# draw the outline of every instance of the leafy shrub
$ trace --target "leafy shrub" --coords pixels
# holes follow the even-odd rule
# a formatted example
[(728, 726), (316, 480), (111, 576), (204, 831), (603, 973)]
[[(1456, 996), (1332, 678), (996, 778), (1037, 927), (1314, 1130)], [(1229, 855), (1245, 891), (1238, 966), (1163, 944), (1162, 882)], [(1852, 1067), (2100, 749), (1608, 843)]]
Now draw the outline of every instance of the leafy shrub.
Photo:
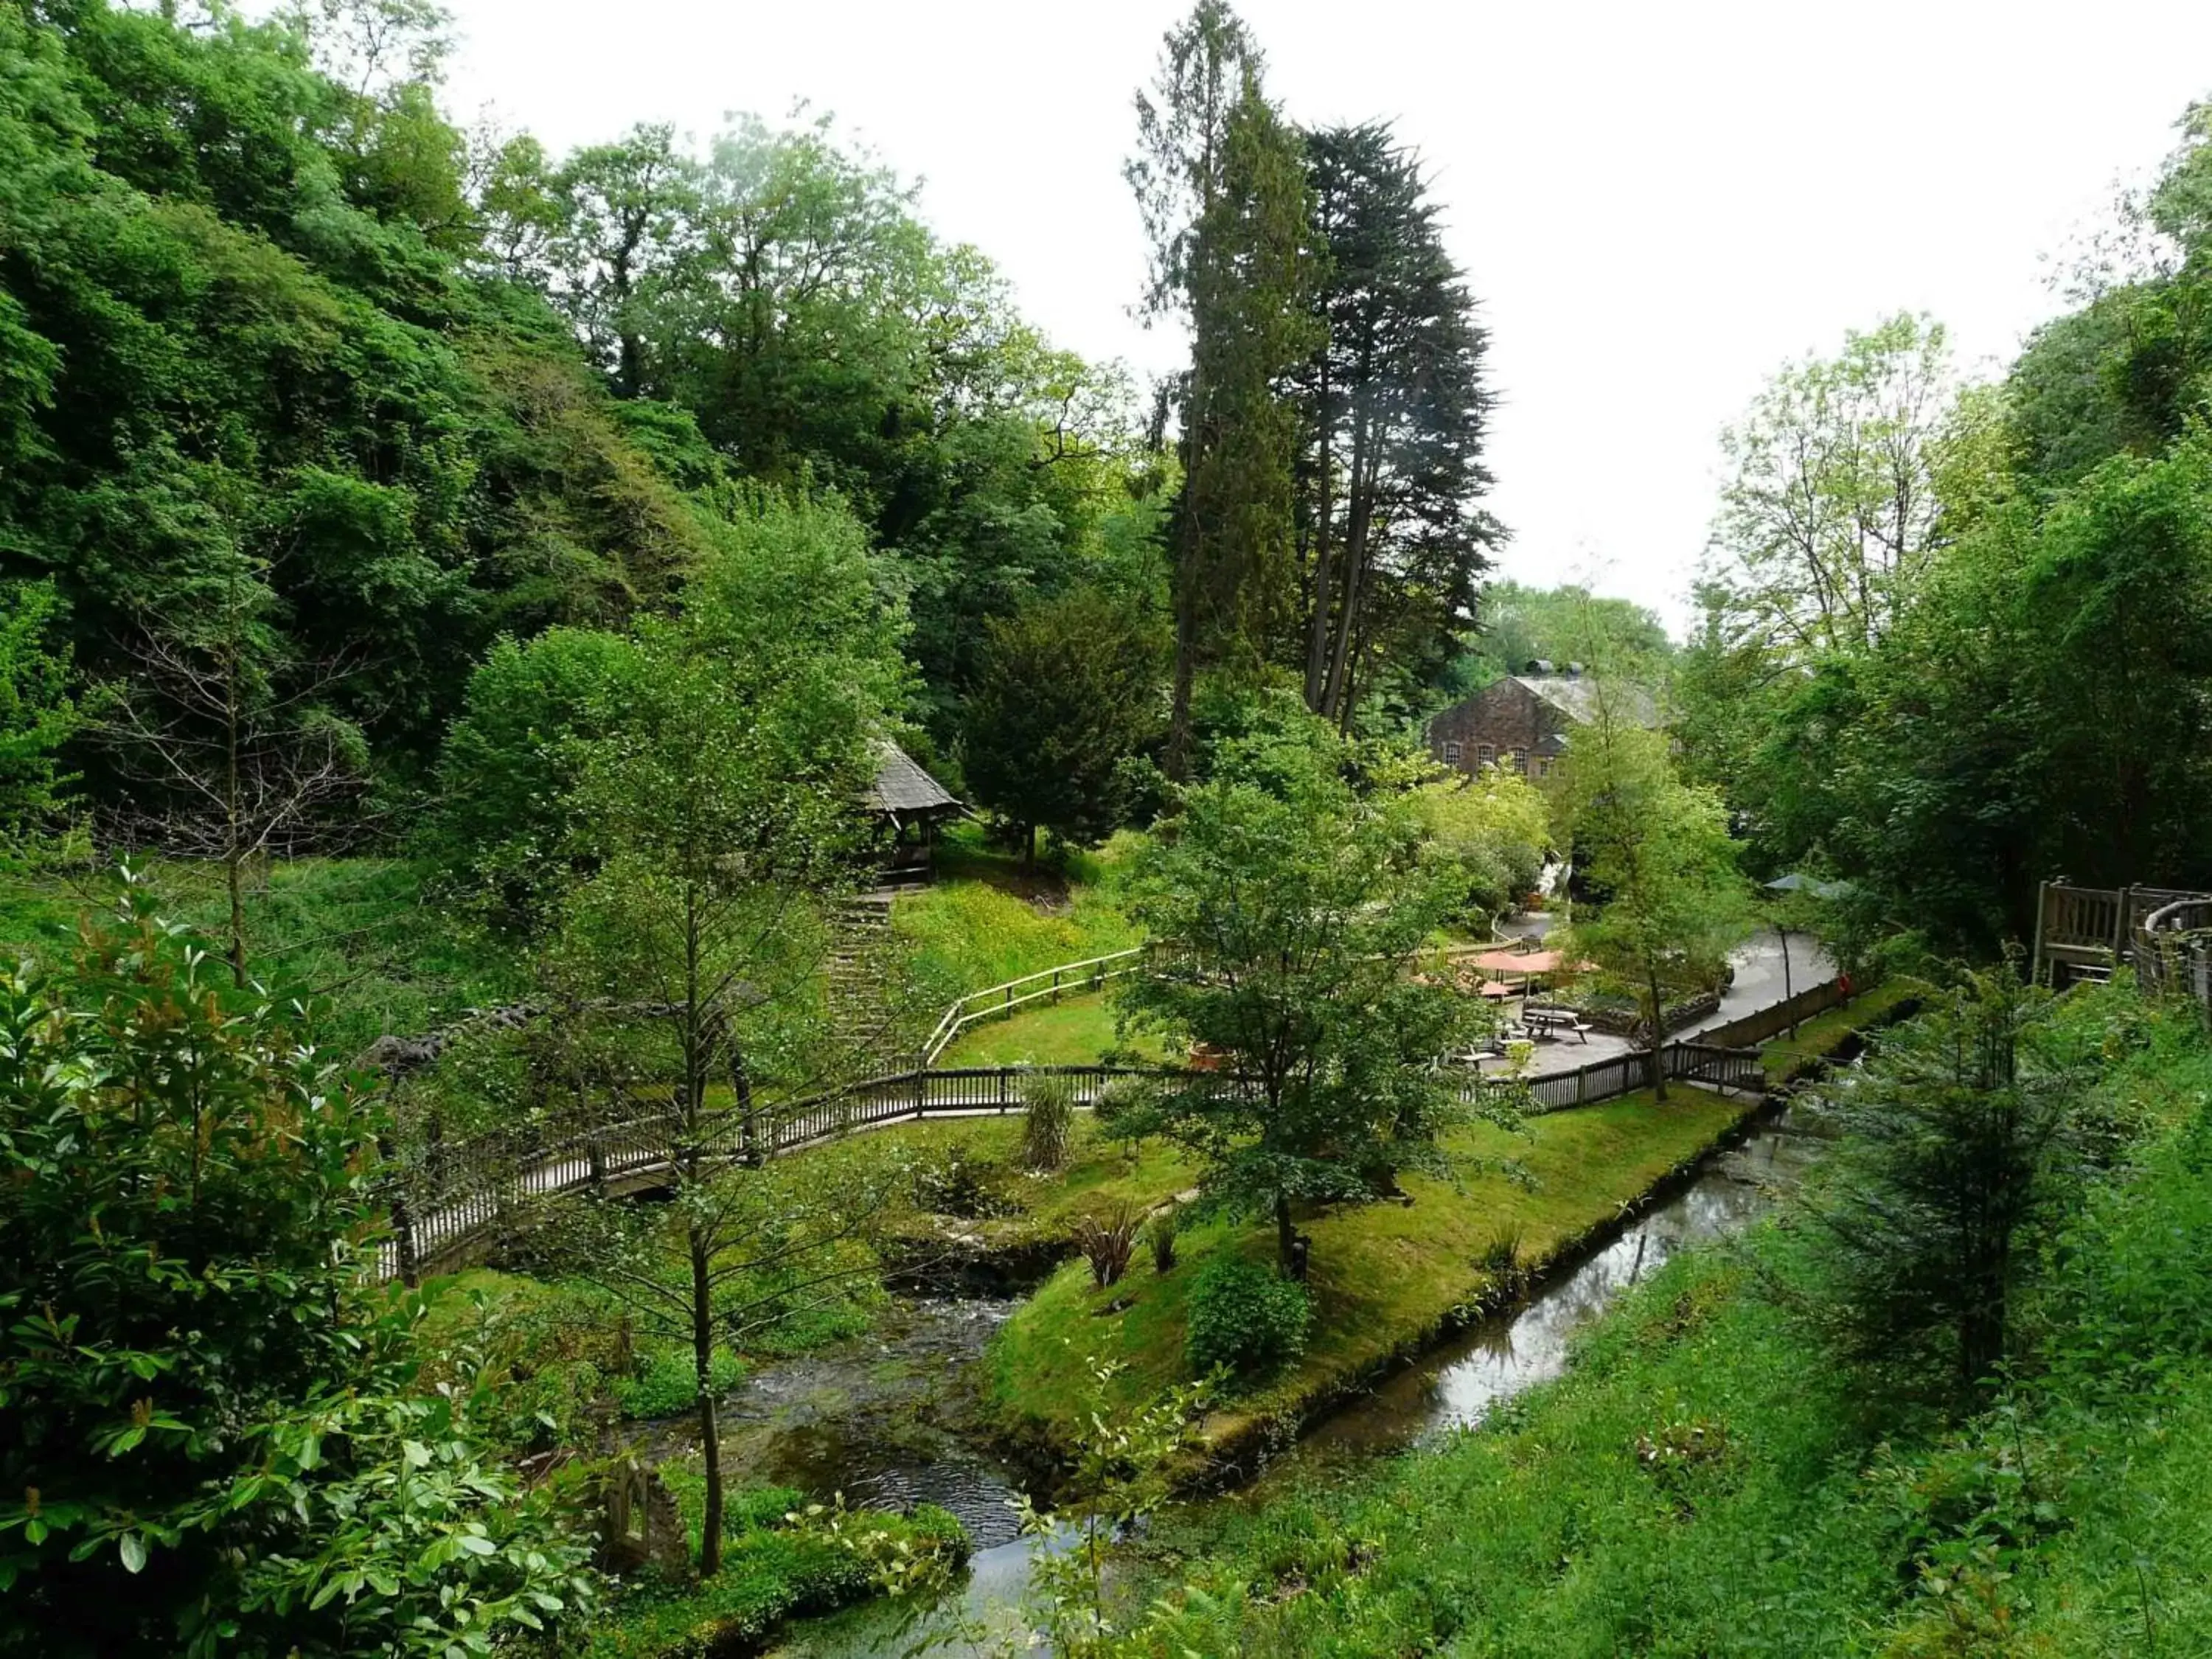
[(1137, 1213), (1126, 1202), (1116, 1206), (1106, 1217), (1084, 1216), (1074, 1228), (1075, 1243), (1091, 1267), (1095, 1285), (1101, 1288), (1114, 1285), (1126, 1272), (1133, 1252), (1139, 1221)]
[(374, 1160), (376, 1121), (350, 1082), (331, 1072), (282, 998), (234, 988), (219, 953), (158, 916), (143, 886), (128, 880), (111, 923), (88, 926), (76, 954), (44, 971), (29, 963), (0, 970), (0, 1652), (441, 1652), (475, 1642), (485, 1650), (575, 1602), (586, 1552), (498, 1462), (479, 1427), (481, 1366), (457, 1365), (434, 1398), (410, 1386), (412, 1309), (378, 1284), (361, 1246), (375, 1223), (376, 1191), (359, 1173)]
[(915, 1201), (928, 1212), (965, 1219), (981, 1219), (1010, 1213), (1019, 1208), (999, 1188), (1000, 1171), (993, 1163), (983, 1158), (965, 1140), (922, 1152), (913, 1163), (911, 1179)]
[[(670, 1417), (691, 1409), (696, 1399), (694, 1358), (688, 1350), (672, 1346), (648, 1356), (636, 1377), (617, 1380), (612, 1391), (625, 1416), (641, 1419)], [(743, 1381), (745, 1368), (735, 1354), (718, 1347), (710, 1358), (710, 1382), (718, 1395), (729, 1393)]]
[(1164, 1274), (1176, 1266), (1180, 1206), (1170, 1202), (1154, 1215), (1146, 1229), (1146, 1237), (1152, 1255), (1157, 1272)]
[(1024, 1079), (1023, 1097), (1026, 1110), (1021, 1154), (1023, 1167), (1034, 1170), (1056, 1172), (1065, 1168), (1073, 1149), (1075, 1105), (1073, 1080), (1062, 1073), (1034, 1071)]
[(1304, 1287), (1256, 1264), (1234, 1257), (1211, 1261), (1197, 1276), (1188, 1296), (1186, 1360), (1194, 1375), (1204, 1376), (1220, 1367), (1246, 1378), (1261, 1376), (1297, 1358), (1305, 1349), (1312, 1317), (1311, 1302)]

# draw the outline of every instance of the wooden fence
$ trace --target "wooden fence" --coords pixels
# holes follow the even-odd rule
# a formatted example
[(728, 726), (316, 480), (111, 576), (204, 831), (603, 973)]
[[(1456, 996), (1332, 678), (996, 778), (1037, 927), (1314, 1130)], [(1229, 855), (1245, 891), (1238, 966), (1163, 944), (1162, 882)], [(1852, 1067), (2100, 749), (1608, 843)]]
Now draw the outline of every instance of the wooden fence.
[(1056, 1000), (1063, 990), (1081, 987), (1085, 991), (1097, 991), (1107, 981), (1134, 971), (1144, 949), (1139, 946), (1052, 968), (967, 994), (950, 1006), (922, 1048), (921, 1065), (929, 1066), (968, 1026), (981, 1021), (1006, 1016), (1019, 1006), (1041, 1000)]
[[(580, 1127), (489, 1136), (436, 1152), (391, 1177), (392, 1233), (380, 1252), (380, 1273), (408, 1280), (461, 1265), (471, 1252), (521, 1231), (536, 1203), (573, 1193), (626, 1194), (665, 1186), (682, 1166), (763, 1159), (873, 1128), (928, 1117), (1009, 1115), (1024, 1111), (1025, 1084), (1041, 1075), (1070, 1079), (1078, 1106), (1092, 1107), (1114, 1080), (1189, 1075), (1149, 1068), (1094, 1066), (920, 1069), (867, 1080), (840, 1092), (771, 1109), (721, 1110), (702, 1119), (696, 1139), (687, 1139), (681, 1115), (663, 1109)], [(1566, 1109), (1630, 1094), (1648, 1084), (1647, 1058), (1638, 1053), (1527, 1080), (1537, 1112)], [(1764, 1090), (1764, 1074), (1757, 1054), (1700, 1042), (1677, 1042), (1661, 1051), (1668, 1078), (1723, 1089)], [(1462, 1100), (1511, 1085), (1469, 1073), (1460, 1084)], [(1223, 1075), (1223, 1087), (1244, 1086)]]
[(1695, 1040), (1700, 1043), (1729, 1048), (1750, 1048), (1814, 1016), (1845, 1003), (1850, 998), (1839, 980), (1830, 980), (1799, 991), (1780, 1002), (1751, 1012), (1725, 1024), (1698, 1032)]
[[(1617, 1097), (1649, 1086), (1650, 1067), (1647, 1054), (1641, 1051), (1592, 1062), (1571, 1072), (1547, 1073), (1526, 1080), (1538, 1112), (1557, 1111)], [(1661, 1052), (1662, 1070), (1669, 1080), (1688, 1081), (1714, 1087), (1764, 1091), (1765, 1085), (1763, 1066), (1756, 1053), (1717, 1046), (1704, 1041), (1669, 1042)], [(1462, 1088), (1462, 1098), (1472, 1097), (1476, 1085), (1471, 1083)], [(1496, 1079), (1484, 1079), (1480, 1087), (1503, 1087)]]

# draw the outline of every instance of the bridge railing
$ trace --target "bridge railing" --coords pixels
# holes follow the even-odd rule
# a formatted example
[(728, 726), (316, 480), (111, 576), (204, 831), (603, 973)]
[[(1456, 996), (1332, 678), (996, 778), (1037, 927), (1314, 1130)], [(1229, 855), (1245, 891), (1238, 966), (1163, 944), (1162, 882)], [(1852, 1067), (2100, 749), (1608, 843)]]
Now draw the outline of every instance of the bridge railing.
[[(392, 1231), (379, 1260), (382, 1275), (408, 1279), (459, 1265), (470, 1252), (522, 1228), (532, 1206), (573, 1193), (625, 1191), (664, 1180), (687, 1158), (713, 1165), (779, 1156), (872, 1128), (934, 1116), (1005, 1115), (1024, 1112), (1030, 1081), (1046, 1075), (1070, 1079), (1078, 1107), (1091, 1108), (1115, 1083), (1194, 1075), (1161, 1068), (1091, 1065), (918, 1069), (870, 1079), (831, 1094), (750, 1109), (731, 1107), (702, 1116), (689, 1137), (683, 1115), (672, 1109), (646, 1110), (601, 1121), (484, 1137), (456, 1145), (389, 1178)], [(1522, 1081), (1537, 1113), (1548, 1113), (1618, 1097), (1647, 1085), (1647, 1058), (1640, 1052)], [(1764, 1090), (1764, 1075), (1757, 1054), (1703, 1042), (1676, 1042), (1661, 1050), (1662, 1065), (1668, 1078), (1723, 1088)], [(1462, 1101), (1517, 1085), (1470, 1071), (1459, 1082)], [(1235, 1076), (1217, 1074), (1222, 1088), (1249, 1087)]]

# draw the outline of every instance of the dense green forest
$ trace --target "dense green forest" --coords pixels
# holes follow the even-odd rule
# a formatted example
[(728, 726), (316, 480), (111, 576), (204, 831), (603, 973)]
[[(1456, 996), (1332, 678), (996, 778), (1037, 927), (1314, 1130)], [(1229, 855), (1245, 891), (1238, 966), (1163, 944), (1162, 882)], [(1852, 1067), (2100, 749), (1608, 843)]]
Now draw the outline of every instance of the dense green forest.
[[(2020, 972), (2041, 880), (2212, 889), (2212, 106), (2122, 212), (2125, 260), (2087, 269), (2003, 374), (1970, 384), (1936, 319), (1899, 313), (1777, 373), (1719, 441), (1723, 481), (1686, 636), (1584, 582), (1495, 580), (1488, 333), (1424, 161), (1382, 120), (1312, 126), (1272, 93), (1260, 40), (1222, 0), (1196, 0), (1135, 96), (1123, 169), (1149, 256), (1138, 311), (1185, 349), (1156, 386), (1054, 346), (982, 252), (934, 231), (919, 187), (830, 122), (736, 118), (697, 142), (649, 118), (569, 152), (451, 117), (440, 79), (451, 21), (428, 0), (319, 0), (290, 8), (0, 0), (0, 1654), (688, 1656), (751, 1651), (856, 1603), (862, 1652), (927, 1639), (1091, 1655), (1811, 1652), (1911, 1656), (2203, 1651), (2205, 1041), (2199, 1006), (2113, 981), (2059, 994)], [(1464, 1324), (1517, 1304), (1786, 1108), (1819, 1164), (1730, 1243), (1687, 1253), (1593, 1324), (1567, 1373), (1440, 1442), (1287, 1470), (1236, 1504), (1176, 1502), (1259, 1463)], [(1431, 760), (1425, 722), (1537, 659), (1584, 682), (1560, 771)], [(1746, 1007), (1776, 929), (1820, 951), (1822, 1011), (1699, 1060), (1668, 1034)], [(960, 1517), (790, 1448), (989, 1466), (1003, 1493)], [(1024, 1577), (995, 1637), (957, 1594), (967, 1559), (1020, 1535)], [(932, 826), (877, 795), (896, 744), (960, 799)], [(893, 848), (932, 855), (933, 884), (890, 891)], [(925, 1109), (943, 1078), (984, 1122)]]

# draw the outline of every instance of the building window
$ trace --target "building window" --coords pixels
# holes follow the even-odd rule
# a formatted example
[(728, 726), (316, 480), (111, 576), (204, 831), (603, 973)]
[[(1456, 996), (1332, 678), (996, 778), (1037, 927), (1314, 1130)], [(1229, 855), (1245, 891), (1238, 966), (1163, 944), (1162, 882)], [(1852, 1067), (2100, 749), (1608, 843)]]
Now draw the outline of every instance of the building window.
[(1516, 748), (1510, 751), (1509, 764), (1511, 770), (1522, 775), (1527, 775), (1527, 757), (1525, 749)]
[(1449, 765), (1456, 765), (1461, 762), (1462, 744), (1455, 741), (1448, 741), (1444, 743), (1443, 757), (1445, 763)]
[(1540, 778), (1549, 778), (1553, 773), (1553, 761), (1547, 757), (1540, 757), (1537, 763), (1537, 775)]
[(1479, 765), (1486, 766), (1492, 764), (1495, 757), (1495, 751), (1492, 745), (1486, 744), (1477, 744), (1477, 760)]

